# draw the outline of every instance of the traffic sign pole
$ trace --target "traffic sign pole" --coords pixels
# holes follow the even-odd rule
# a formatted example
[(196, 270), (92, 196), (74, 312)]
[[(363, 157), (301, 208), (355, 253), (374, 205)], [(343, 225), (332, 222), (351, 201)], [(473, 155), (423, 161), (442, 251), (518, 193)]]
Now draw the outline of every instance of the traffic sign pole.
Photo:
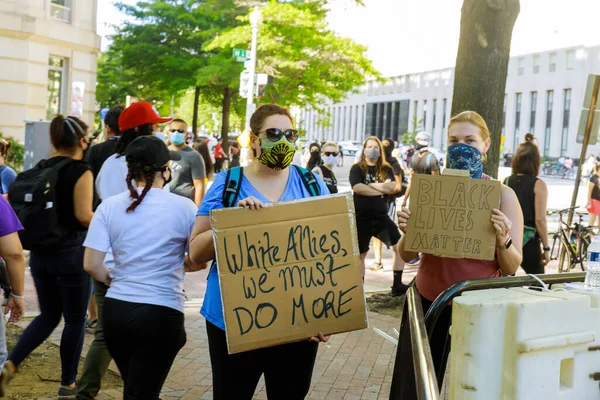
[[(582, 169), (590, 139), (598, 97), (600, 89), (600, 75), (596, 75), (594, 82), (589, 109), (589, 113), (582, 145), (580, 158), (573, 193), (571, 204), (571, 208), (569, 211), (567, 225), (570, 229), (572, 223), (575, 210), (574, 208), (576, 204), (577, 200), (579, 187), (581, 180)], [(562, 271), (562, 267), (565, 255), (565, 249), (562, 248), (560, 257), (559, 272)]]

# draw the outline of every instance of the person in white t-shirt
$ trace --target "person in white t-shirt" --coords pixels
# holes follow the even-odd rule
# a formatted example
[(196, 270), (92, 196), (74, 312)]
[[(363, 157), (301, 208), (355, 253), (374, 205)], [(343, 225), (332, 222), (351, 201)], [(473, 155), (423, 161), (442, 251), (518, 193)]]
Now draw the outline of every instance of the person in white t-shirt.
[[(161, 190), (171, 179), (169, 161), (181, 158), (178, 153), (170, 151), (158, 137), (142, 136), (130, 143), (126, 151), (128, 175), (134, 179), (136, 187), (128, 181), (128, 191), (104, 200), (97, 210), (91, 223), (85, 243), (84, 269), (97, 280), (109, 286), (104, 305), (104, 336), (108, 350), (115, 360), (125, 384), (124, 398), (157, 399), (176, 355), (186, 342), (184, 323), (184, 298), (183, 285), (185, 272), (204, 269), (206, 264), (195, 265), (189, 261), (186, 252), (195, 219), (196, 207), (192, 200)], [(114, 266), (110, 271), (104, 264), (105, 255), (110, 248), (114, 254)]]
[(119, 128), (122, 133), (115, 147), (115, 153), (106, 160), (102, 166), (95, 181), (95, 184), (98, 195), (102, 201), (111, 196), (122, 193), (127, 191), (127, 184), (126, 180), (127, 172), (127, 167), (124, 156), (127, 148), (130, 143), (139, 136), (152, 135), (154, 131), (159, 131), (159, 123), (171, 122), (172, 118), (162, 118), (156, 111), (152, 104), (148, 102), (141, 101), (132, 104), (120, 114), (118, 122)]

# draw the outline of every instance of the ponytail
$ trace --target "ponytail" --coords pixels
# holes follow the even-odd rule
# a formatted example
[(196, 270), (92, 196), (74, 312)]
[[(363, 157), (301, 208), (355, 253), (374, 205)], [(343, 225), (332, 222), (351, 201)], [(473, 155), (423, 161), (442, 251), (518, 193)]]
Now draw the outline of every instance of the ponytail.
[(81, 138), (85, 137), (88, 126), (78, 118), (69, 116), (65, 118), (61, 115), (57, 115), (51, 122), (50, 129), (50, 136), (52, 144), (56, 149), (70, 149), (77, 145)]
[[(155, 175), (156, 171), (151, 170), (149, 171), (143, 171), (141, 164), (130, 164), (128, 167), (128, 173), (126, 179), (128, 189), (130, 193), (130, 197), (134, 199), (130, 206), (126, 210), (127, 213), (133, 212), (141, 203), (149, 191), (152, 187), (154, 183)], [(143, 177), (145, 180), (145, 185), (143, 189), (141, 194), (138, 194), (137, 188), (133, 186), (132, 181)]]

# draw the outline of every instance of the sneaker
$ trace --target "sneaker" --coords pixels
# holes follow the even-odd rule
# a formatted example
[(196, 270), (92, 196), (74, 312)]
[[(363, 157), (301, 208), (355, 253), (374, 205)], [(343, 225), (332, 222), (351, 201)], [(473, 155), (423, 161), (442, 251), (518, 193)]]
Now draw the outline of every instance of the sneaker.
[(412, 266), (418, 265), (420, 262), (420, 256), (418, 255), (417, 257), (407, 263), (407, 265)]
[(7, 388), (9, 383), (14, 377), (14, 368), (12, 373), (8, 364), (11, 361), (8, 361), (4, 363), (2, 370), (0, 374), (0, 397), (5, 397), (7, 392)]
[(77, 389), (77, 385), (73, 387), (67, 387), (61, 386), (58, 391), (58, 399), (76, 399)]
[(391, 288), (391, 295), (392, 297), (396, 297), (404, 295), (410, 287), (409, 285), (401, 284), (400, 285), (395, 287), (393, 285)]
[(383, 269), (383, 265), (380, 263), (375, 262), (366, 268), (372, 271), (377, 271)]

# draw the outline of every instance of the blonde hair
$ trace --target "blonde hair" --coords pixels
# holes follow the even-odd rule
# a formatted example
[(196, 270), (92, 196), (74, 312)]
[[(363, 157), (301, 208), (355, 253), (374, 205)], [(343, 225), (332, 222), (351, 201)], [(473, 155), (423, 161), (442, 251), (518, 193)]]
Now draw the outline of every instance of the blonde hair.
[[(479, 129), (479, 134), (483, 141), (485, 141), (489, 139), (491, 135), (488, 127), (485, 121), (481, 115), (474, 111), (464, 111), (451, 118), (448, 127), (448, 135), (451, 126), (456, 123), (469, 123), (475, 126)], [(483, 154), (482, 159), (485, 162), (487, 159), (487, 154)]]
[(339, 153), (339, 150), (340, 152), (339, 145), (333, 142), (329, 141), (327, 142), (321, 146), (323, 152), (326, 147), (335, 147)]

